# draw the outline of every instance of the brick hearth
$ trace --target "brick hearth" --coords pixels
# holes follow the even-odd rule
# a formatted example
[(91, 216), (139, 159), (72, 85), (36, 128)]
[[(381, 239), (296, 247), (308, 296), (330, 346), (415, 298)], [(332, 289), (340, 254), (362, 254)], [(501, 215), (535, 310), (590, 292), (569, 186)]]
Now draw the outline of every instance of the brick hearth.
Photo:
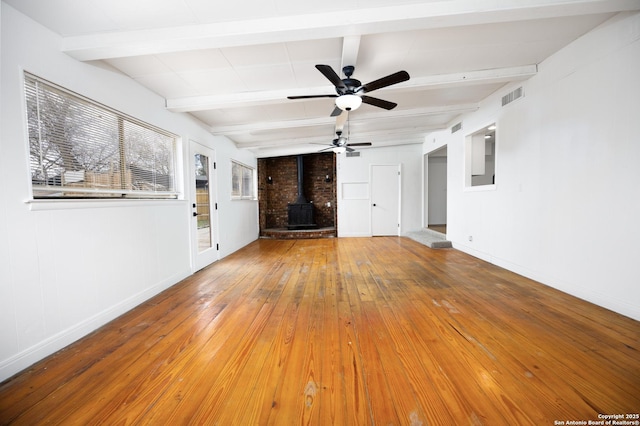
[(262, 230), (261, 238), (272, 239), (307, 239), (330, 238), (337, 237), (335, 227), (326, 227), (324, 228), (302, 230), (291, 230), (284, 228), (274, 228)]

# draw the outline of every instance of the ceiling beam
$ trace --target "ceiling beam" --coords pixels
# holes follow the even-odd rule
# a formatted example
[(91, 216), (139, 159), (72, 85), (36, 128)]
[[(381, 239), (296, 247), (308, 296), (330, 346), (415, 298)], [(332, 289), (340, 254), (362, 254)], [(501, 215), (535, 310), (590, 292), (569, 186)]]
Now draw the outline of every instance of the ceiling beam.
[[(345, 36), (343, 40), (342, 56), (341, 61), (341, 72), (343, 77), (347, 78), (342, 71), (346, 65), (356, 67), (360, 45), (361, 37), (359, 34), (354, 36)], [(341, 132), (348, 115), (344, 111), (336, 117), (334, 129), (335, 132)]]
[[(245, 92), (217, 95), (210, 95), (176, 98), (166, 99), (166, 108), (173, 112), (190, 112), (214, 109), (226, 109), (230, 108), (263, 105), (284, 102), (301, 102), (292, 100), (286, 100), (287, 96), (299, 94), (312, 95), (331, 94), (332, 90), (331, 86), (319, 86), (293, 91), (289, 89), (268, 91)], [(526, 80), (537, 73), (537, 65), (522, 66), (496, 69), (472, 71), (463, 73), (443, 74), (411, 79), (407, 81), (391, 87), (380, 89), (380, 91), (423, 90), (470, 84), (504, 82)]]
[(485, 84), (515, 81), (522, 81), (528, 79), (537, 73), (537, 65), (528, 65), (504, 68), (481, 70), (466, 72), (448, 74), (434, 75), (410, 79), (410, 80), (393, 87), (399, 91), (414, 90), (421, 90), (433, 88), (442, 88), (447, 87), (481, 83)]
[[(273, 131), (278, 132), (287, 129), (310, 127), (325, 125), (333, 125), (336, 120), (332, 117), (322, 117), (313, 119), (281, 121), (275, 122), (267, 122), (215, 127), (210, 130), (212, 134), (228, 136), (241, 135), (263, 136), (267, 135)], [(460, 104), (441, 107), (432, 107), (403, 110), (399, 110), (385, 111), (382, 117), (379, 113), (373, 112), (364, 114), (352, 115), (349, 119), (351, 124), (356, 124), (370, 120), (396, 120), (402, 118), (439, 115), (442, 114), (461, 114), (475, 111), (479, 108), (477, 104)], [(341, 114), (344, 115), (346, 121), (346, 114)]]
[(359, 49), (360, 45), (361, 37), (360, 35), (353, 35), (349, 36), (345, 36), (343, 40), (343, 44), (341, 64), (341, 70), (346, 66), (356, 66)]
[(214, 23), (132, 31), (114, 32), (67, 37), (62, 39), (62, 51), (78, 60), (85, 61), (193, 50), (332, 38), (355, 35), (484, 24), (589, 14), (638, 10), (638, 0), (513, 0), (459, 0), (443, 2), (429, 2), (381, 7), (347, 9), (342, 13), (331, 12)]
[(276, 131), (284, 129), (312, 127), (326, 125), (333, 125), (336, 120), (332, 117), (327, 116), (313, 119), (261, 122), (256, 123), (213, 127), (210, 130), (212, 134), (217, 135), (231, 136), (240, 134), (261, 135), (273, 130)]
[[(323, 152), (332, 152), (328, 149), (324, 149), (321, 145), (303, 144), (291, 144), (293, 145), (279, 146), (275, 146), (252, 149), (253, 154), (258, 158), (265, 158), (281, 156), (289, 156), (293, 155), (315, 153), (323, 150)], [(396, 149), (400, 146), (407, 145), (415, 145), (422, 144), (425, 140), (417, 139), (404, 139), (402, 140), (396, 140), (385, 142), (374, 143), (374, 145), (370, 147), (356, 147), (356, 151), (366, 150), (372, 148), (380, 148), (392, 146)], [(325, 148), (329, 148), (329, 144), (326, 144)]]
[[(210, 95), (194, 96), (166, 99), (166, 105), (167, 109), (173, 112), (190, 112), (214, 109), (225, 109), (237, 107), (243, 107), (264, 105), (282, 102), (287, 100), (287, 96), (294, 95), (290, 89), (284, 90), (275, 90), (229, 93), (230, 94)], [(332, 94), (331, 86), (323, 86), (308, 88), (304, 95), (321, 95)]]
[[(370, 142), (377, 146), (382, 146), (386, 143), (395, 145), (398, 144), (414, 144), (424, 142), (425, 135), (433, 131), (440, 130), (446, 128), (437, 124), (432, 126), (425, 126), (418, 131), (415, 130), (403, 132), (397, 131), (391, 131), (384, 133), (377, 132), (369, 134), (363, 134), (357, 138), (351, 138), (354, 143), (363, 141)], [(299, 138), (288, 139), (285, 141), (262, 141), (239, 143), (235, 143), (239, 149), (258, 150), (262, 150), (274, 148), (288, 148), (305, 145), (310, 146), (318, 146), (318, 151), (322, 149), (322, 145), (328, 146), (331, 142), (332, 138), (330, 135), (325, 137)]]

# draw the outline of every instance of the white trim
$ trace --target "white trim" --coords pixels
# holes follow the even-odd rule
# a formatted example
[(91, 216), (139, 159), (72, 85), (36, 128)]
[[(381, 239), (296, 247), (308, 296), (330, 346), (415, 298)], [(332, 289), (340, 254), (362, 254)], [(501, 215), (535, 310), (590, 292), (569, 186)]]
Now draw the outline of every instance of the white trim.
[[(230, 172), (231, 170), (230, 179), (230, 185), (231, 189), (230, 200), (233, 201), (245, 200), (248, 201), (258, 201), (257, 194), (258, 190), (257, 186), (257, 167), (253, 167), (241, 162), (230, 158), (231, 165)], [(252, 194), (248, 196), (244, 195), (236, 196), (233, 195), (233, 167), (234, 163), (244, 168), (251, 170), (252, 174)], [(241, 188), (240, 192), (242, 193), (243, 182), (241, 177), (240, 184)]]
[(492, 125), (496, 126), (494, 146), (494, 182), (496, 177), (498, 174), (498, 142), (499, 138), (498, 133), (499, 124), (497, 119), (496, 119), (486, 121), (483, 125), (476, 127), (468, 133), (464, 135), (463, 144), (463, 157), (464, 161), (462, 171), (463, 169), (463, 192), (493, 191), (497, 189), (496, 184), (477, 185), (475, 186), (471, 185), (472, 180), (471, 171), (471, 155), (470, 142), (469, 138)]
[(483, 185), (466, 187), (465, 185), (464, 192), (478, 192), (489, 191), (493, 191), (497, 189), (497, 185), (495, 184), (490, 184), (488, 185)]
[(182, 206), (188, 201), (176, 199), (71, 199), (38, 199), (34, 200), (26, 200), (25, 203), (31, 211), (61, 210), (68, 209), (82, 209), (105, 208), (136, 207), (163, 206), (163, 207), (172, 206)]
[(191, 274), (190, 270), (183, 270), (159, 283), (128, 298), (106, 309), (87, 319), (53, 335), (1, 362), (0, 363), (0, 380), (10, 377), (48, 356), (78, 340), (121, 315), (172, 286)]
[[(190, 196), (189, 217), (190, 255), (190, 261), (192, 273), (198, 272), (197, 271), (220, 259), (219, 241), (220, 237), (219, 229), (218, 210), (215, 208), (218, 203), (219, 198), (218, 189), (218, 168), (213, 166), (217, 161), (217, 151), (193, 139), (189, 139), (189, 146), (189, 192)], [(208, 156), (209, 162), (209, 220), (211, 235), (211, 247), (200, 252), (199, 247), (197, 223), (192, 215), (194, 211), (193, 207), (197, 202), (197, 191), (194, 179), (195, 175), (195, 170), (194, 155), (197, 153)]]
[(640, 312), (637, 306), (626, 299), (622, 299), (611, 297), (611, 295), (600, 291), (580, 289), (580, 291), (576, 291), (576, 287), (564, 281), (545, 274), (538, 273), (518, 264), (513, 263), (500, 257), (496, 257), (474, 249), (466, 245), (460, 244), (453, 242), (453, 248), (472, 256), (485, 261), (546, 286), (550, 287), (569, 295), (586, 301), (640, 321)]

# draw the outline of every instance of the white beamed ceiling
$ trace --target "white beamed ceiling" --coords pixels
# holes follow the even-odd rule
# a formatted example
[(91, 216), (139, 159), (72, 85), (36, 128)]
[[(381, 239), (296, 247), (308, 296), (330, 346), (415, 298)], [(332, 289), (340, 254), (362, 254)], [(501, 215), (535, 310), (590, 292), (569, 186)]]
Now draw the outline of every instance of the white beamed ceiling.
[(373, 147), (422, 143), (427, 132), (452, 126), (462, 114), (476, 109), (479, 102), (508, 83), (525, 80), (536, 74), (538, 63), (617, 13), (640, 10), (639, 0), (452, 0), (444, 1), (366, 0), (343, 1), (258, 0), (227, 2), (207, 0), (2, 0), (62, 36), (62, 51), (77, 59), (117, 69), (166, 99), (168, 110), (190, 113), (209, 126), (212, 133), (227, 136), (241, 148), (252, 150), (259, 157), (316, 152), (333, 139), (337, 119), (329, 116), (334, 107), (334, 99), (288, 100), (287, 95), (335, 94), (332, 84), (314, 68), (316, 64), (330, 64), (339, 74), (343, 65), (355, 65), (354, 77), (365, 83), (404, 69), (412, 76), (409, 81), (368, 93), (373, 96), (399, 103), (391, 112), (365, 104), (349, 116), (350, 142), (373, 142)]

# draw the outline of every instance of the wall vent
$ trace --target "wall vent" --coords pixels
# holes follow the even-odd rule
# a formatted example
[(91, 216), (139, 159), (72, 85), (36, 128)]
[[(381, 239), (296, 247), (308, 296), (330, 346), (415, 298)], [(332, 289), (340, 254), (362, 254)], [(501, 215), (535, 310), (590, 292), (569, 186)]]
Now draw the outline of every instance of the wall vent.
[(346, 157), (358, 157), (360, 156), (360, 152), (356, 151), (352, 152), (346, 152)]
[(520, 87), (502, 97), (502, 105), (503, 107), (508, 104), (524, 96), (523, 88), (521, 87)]
[(451, 133), (454, 133), (462, 129), (462, 122), (460, 122), (456, 124), (451, 128)]

